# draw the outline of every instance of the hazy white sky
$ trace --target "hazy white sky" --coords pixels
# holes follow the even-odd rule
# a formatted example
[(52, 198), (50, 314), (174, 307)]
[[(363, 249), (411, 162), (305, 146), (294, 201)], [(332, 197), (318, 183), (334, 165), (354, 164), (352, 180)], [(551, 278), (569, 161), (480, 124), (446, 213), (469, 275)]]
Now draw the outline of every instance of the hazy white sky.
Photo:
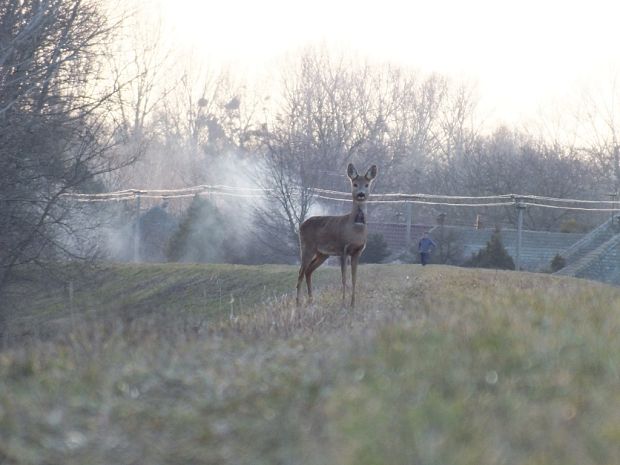
[(388, 0), (366, 2), (355, 0), (159, 0), (165, 26), (174, 31), (174, 39), (182, 47), (193, 50), (193, 55), (212, 63), (221, 62), (252, 72), (264, 69), (277, 62), (286, 54), (307, 44), (325, 42), (376, 60), (398, 63), (425, 71), (436, 71), (477, 82), (483, 105), (500, 121), (514, 122), (535, 116), (539, 106), (548, 106), (552, 100), (565, 98), (594, 76), (609, 76), (620, 61), (620, 2), (595, 0), (574, 1), (544, 0)]

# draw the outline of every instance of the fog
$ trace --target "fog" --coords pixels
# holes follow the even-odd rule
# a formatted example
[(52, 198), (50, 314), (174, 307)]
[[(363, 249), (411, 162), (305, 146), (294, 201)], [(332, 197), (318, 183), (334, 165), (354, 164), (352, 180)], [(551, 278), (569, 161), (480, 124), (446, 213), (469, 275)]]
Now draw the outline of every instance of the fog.
[[(297, 261), (296, 227), (308, 216), (347, 213), (347, 203), (302, 194), (320, 188), (347, 193), (348, 181), (343, 171), (351, 160), (363, 168), (377, 162), (382, 170), (375, 189), (380, 192), (474, 195), (524, 193), (561, 197), (606, 199), (604, 194), (615, 189), (616, 178), (605, 154), (600, 152), (601, 136), (609, 122), (607, 102), (617, 103), (601, 81), (596, 88), (583, 87), (581, 95), (561, 102), (562, 112), (552, 105), (515, 125), (506, 125), (482, 104), (484, 88), (476, 81), (379, 60), (349, 48), (334, 48), (325, 40), (288, 50), (261, 73), (244, 74), (238, 66), (222, 67), (222, 63), (202, 61), (194, 49), (192, 60), (165, 40), (165, 28), (156, 20), (142, 24), (124, 43), (116, 60), (129, 60), (131, 65), (114, 67), (129, 84), (115, 104), (123, 122), (123, 138), (115, 150), (120, 157), (137, 154), (136, 162), (105, 176), (105, 190), (136, 189), (184, 189), (194, 186), (219, 186), (219, 190), (201, 193), (201, 200), (208, 206), (190, 211), (191, 198), (175, 194), (141, 198), (139, 218), (135, 206), (125, 206), (107, 228), (107, 255), (119, 260), (241, 262)], [(514, 226), (515, 216), (511, 210), (470, 210), (420, 206), (413, 220), (432, 225), (439, 213), (448, 213), (450, 224), (472, 225), (479, 215), (487, 225)], [(538, 211), (526, 217), (526, 228), (561, 231), (565, 222), (577, 222), (580, 231), (597, 225), (604, 215), (565, 211)], [(404, 206), (392, 204), (370, 209), (376, 222), (404, 221)], [(189, 248), (171, 257), (170, 244), (183, 228), (191, 229), (184, 236)], [(154, 231), (147, 219), (159, 213), (168, 232)]]
[[(609, 463), (619, 452), (618, 402), (619, 327), (620, 279), (620, 94), (617, 90), (617, 12), (608, 3), (468, 0), (355, 2), (351, 0), (173, 0), (0, 0), (0, 462), (13, 464), (194, 463), (277, 464), (534, 463)], [(353, 192), (370, 191), (367, 207), (352, 207)], [(418, 240), (428, 234), (429, 266)], [(346, 215), (311, 220), (316, 215)]]
[[(613, 214), (609, 204), (584, 204), (577, 201), (609, 202), (620, 189), (620, 170), (615, 59), (605, 27), (595, 27), (593, 20), (608, 21), (610, 11), (545, 8), (533, 19), (533, 5), (505, 8), (475, 1), (470, 9), (446, 3), (464, 19), (438, 21), (439, 7), (407, 8), (408, 16), (394, 8), (361, 13), (346, 3), (334, 5), (331, 16), (314, 8), (308, 15), (322, 19), (319, 37), (294, 16), (306, 10), (268, 2), (263, 8), (246, 4), (146, 3), (90, 3), (79, 11), (81, 27), (61, 12), (72, 4), (68, 0), (49, 12), (49, 22), (37, 23), (42, 5), (22, 5), (23, 22), (6, 28), (16, 32), (23, 23), (30, 42), (8, 35), (17, 53), (7, 53), (2, 84), (3, 145), (1, 222), (3, 243), (2, 269), (50, 258), (257, 263), (298, 261), (297, 228), (310, 215), (348, 213), (346, 166), (353, 161), (361, 172), (373, 163), (380, 168), (374, 191), (384, 203), (370, 207), (371, 222), (404, 223), (407, 213), (403, 195), (440, 195), (444, 199), (413, 207), (413, 223), (432, 225), (442, 213), (449, 225), (472, 226), (479, 217), (484, 224), (506, 228), (516, 226), (517, 210), (501, 205), (453, 205), (467, 196), (497, 202), (509, 194), (536, 196), (550, 205), (529, 207), (523, 227), (540, 231), (588, 231)], [(71, 41), (56, 48), (61, 23), (72, 32)], [(596, 34), (567, 35), (582, 20)], [(342, 21), (337, 13), (350, 12), (361, 21)], [(522, 25), (537, 28), (533, 34), (516, 36)], [(503, 25), (511, 11), (522, 21)], [(37, 52), (41, 60), (23, 61), (20, 57)], [(607, 69), (583, 82), (589, 71)], [(553, 38), (538, 30), (548, 24)], [(249, 7), (255, 18), (240, 14)], [(557, 64), (560, 74), (547, 72)], [(556, 14), (568, 22), (554, 21)]]
[(231, 262), (252, 262), (250, 249), (253, 233), (253, 215), (266, 202), (265, 193), (260, 188), (256, 178), (260, 163), (251, 161), (232, 151), (212, 162), (202, 178), (205, 183), (197, 186), (196, 193), (177, 186), (177, 191), (164, 179), (160, 179), (160, 186), (166, 186), (167, 193), (145, 190), (135, 198), (104, 207), (98, 211), (103, 237), (96, 235), (92, 239), (102, 245), (104, 255), (113, 260), (150, 262), (169, 261), (222, 263)]
[(390, 62), (406, 67), (476, 81), (480, 87), (483, 111), (487, 118), (507, 124), (519, 124), (536, 118), (542, 107), (555, 106), (554, 102), (573, 97), (586, 81), (606, 77), (620, 62), (614, 35), (614, 19), (620, 11), (613, 2), (597, 1), (587, 6), (577, 2), (544, 1), (506, 1), (499, 3), (485, 0), (426, 2), (387, 1), (369, 8), (360, 8), (356, 2), (349, 0), (292, 3), (270, 0), (259, 3), (244, 1), (206, 3), (193, 0), (176, 1), (162, 0), (157, 8), (149, 1), (149, 15), (161, 15), (171, 40), (201, 57), (238, 68), (245, 74), (263, 75), (284, 55), (312, 43), (328, 43), (333, 50), (345, 49), (379, 63)]

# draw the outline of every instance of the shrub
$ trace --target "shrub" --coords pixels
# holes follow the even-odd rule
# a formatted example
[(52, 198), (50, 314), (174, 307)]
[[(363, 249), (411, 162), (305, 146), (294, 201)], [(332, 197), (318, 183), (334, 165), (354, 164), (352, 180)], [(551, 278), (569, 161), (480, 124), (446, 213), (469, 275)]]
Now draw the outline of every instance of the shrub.
[(177, 230), (170, 240), (167, 251), (167, 257), (169, 261), (216, 263), (224, 263), (229, 261), (231, 243), (235, 243), (235, 234), (226, 218), (220, 212), (208, 199), (195, 196), (189, 208), (181, 221)]
[(166, 257), (166, 248), (172, 236), (177, 229), (178, 223), (175, 218), (168, 214), (166, 210), (166, 204), (150, 209), (140, 217), (140, 258), (145, 261), (164, 261)]
[(470, 267), (504, 269), (515, 269), (515, 265), (513, 260), (504, 247), (501, 240), (501, 232), (498, 227), (494, 232), (490, 239), (487, 243), (485, 248), (481, 249), (478, 253), (474, 254), (471, 259), (466, 262), (465, 266)]
[[(441, 225), (433, 232), (432, 239), (437, 243), (437, 247), (431, 257), (431, 262), (433, 263), (446, 264), (451, 265), (463, 263), (463, 257), (462, 242), (457, 232), (451, 229), (447, 229)], [(416, 253), (417, 251), (417, 244), (416, 246)]]
[(591, 229), (586, 225), (579, 222), (574, 218), (570, 218), (560, 224), (560, 232), (567, 233), (586, 233)]
[(378, 233), (369, 234), (365, 249), (360, 258), (360, 262), (365, 263), (382, 263), (390, 254), (387, 242), (385, 240), (382, 234)]
[(550, 265), (551, 269), (552, 272), (556, 272), (558, 271), (566, 266), (566, 259), (562, 256), (560, 254), (556, 254), (552, 260)]

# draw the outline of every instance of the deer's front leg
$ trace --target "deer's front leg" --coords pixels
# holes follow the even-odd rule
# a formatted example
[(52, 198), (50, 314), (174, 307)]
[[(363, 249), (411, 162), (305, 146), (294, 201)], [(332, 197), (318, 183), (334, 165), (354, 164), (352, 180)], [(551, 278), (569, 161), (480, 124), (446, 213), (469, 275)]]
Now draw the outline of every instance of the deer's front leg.
[(351, 256), (351, 273), (352, 277), (351, 304), (351, 308), (354, 308), (355, 304), (355, 296), (356, 282), (356, 278), (357, 268), (361, 251), (359, 251)]
[(346, 257), (347, 259), (346, 254), (343, 254), (340, 258), (341, 269), (342, 285), (342, 301), (343, 307), (345, 302), (346, 294)]

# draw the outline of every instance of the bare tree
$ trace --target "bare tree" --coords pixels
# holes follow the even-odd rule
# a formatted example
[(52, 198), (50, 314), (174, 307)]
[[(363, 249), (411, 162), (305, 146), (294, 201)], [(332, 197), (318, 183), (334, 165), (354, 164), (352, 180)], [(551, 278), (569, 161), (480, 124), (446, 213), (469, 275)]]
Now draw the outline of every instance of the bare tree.
[[(559, 198), (586, 198), (592, 195), (593, 188), (592, 171), (576, 151), (535, 138), (527, 134), (504, 127), (500, 127), (491, 135), (478, 135), (458, 157), (444, 162), (433, 164), (432, 180), (443, 190), (438, 192), (468, 195), (528, 194)], [(539, 208), (529, 208), (525, 218), (525, 226), (534, 229), (558, 229), (562, 220), (571, 214), (565, 210), (543, 210)], [(485, 212), (485, 224), (516, 224), (516, 211), (512, 206), (504, 209), (495, 208)], [(451, 209), (449, 215), (452, 220), (458, 219), (473, 225), (474, 217), (482, 211)]]
[[(350, 161), (365, 164), (377, 163), (386, 175), (377, 188), (415, 190), (420, 189), (429, 160), (440, 155), (443, 149), (453, 157), (454, 147), (470, 144), (473, 137), (470, 129), (474, 100), (467, 87), (452, 89), (449, 81), (437, 75), (426, 76), (389, 65), (380, 67), (328, 52), (323, 48), (312, 48), (304, 51), (297, 61), (285, 65), (282, 84), (283, 96), (266, 115), (260, 133), (264, 154), (262, 186), (269, 189), (273, 205), (260, 210), (257, 221), (270, 238), (274, 231), (286, 231), (286, 241), (265, 241), (270, 245), (285, 249), (291, 256), (296, 255), (297, 228), (314, 206), (319, 206), (313, 191), (314, 187), (343, 190), (347, 180), (338, 175)], [(398, 171), (399, 176), (390, 176)]]
[(585, 90), (583, 94), (583, 100), (579, 111), (580, 133), (582, 144), (582, 152), (593, 164), (602, 183), (608, 190), (616, 193), (620, 192), (620, 121), (617, 114), (620, 109), (619, 78), (618, 71), (605, 84)]
[(112, 91), (105, 88), (99, 78), (103, 59), (103, 43), (109, 38), (110, 26), (100, 12), (100, 6), (96, 1), (70, 0), (46, 0), (38, 2), (24, 2), (17, 0), (6, 0), (0, 3), (0, 180), (0, 289), (7, 281), (13, 269), (19, 265), (62, 257), (81, 258), (89, 251), (73, 248), (77, 226), (67, 221), (73, 210), (72, 205), (63, 200), (63, 194), (74, 191), (96, 190), (96, 176), (119, 167), (107, 156), (113, 131), (107, 118)]
[(175, 184), (188, 184), (192, 185), (213, 181), (215, 176), (210, 164), (230, 154), (248, 156), (253, 150), (254, 118), (258, 104), (258, 98), (242, 83), (234, 79), (228, 70), (220, 70), (195, 68), (188, 64), (173, 92), (168, 95), (164, 102), (164, 107), (157, 115), (158, 146), (153, 149), (159, 154), (160, 162), (168, 175), (173, 174)]
[[(114, 156), (120, 161), (134, 158), (142, 165), (140, 170), (128, 169), (115, 172), (106, 179), (107, 188), (112, 189), (134, 187), (150, 180), (150, 171), (158, 170), (159, 164), (150, 156), (156, 151), (148, 149), (156, 142), (155, 117), (163, 108), (166, 97), (171, 93), (177, 84), (179, 73), (174, 71), (174, 52), (165, 44), (160, 20), (152, 20), (147, 15), (129, 11), (123, 14), (123, 19), (116, 31), (113, 39), (107, 44), (108, 52), (108, 73), (116, 91), (111, 97), (112, 110), (110, 116), (116, 129), (114, 137), (117, 144), (114, 150)], [(141, 173), (136, 180), (136, 172)]]
[[(263, 171), (259, 182), (269, 193), (267, 205), (258, 209), (256, 217), (258, 224), (265, 237), (265, 243), (281, 255), (292, 257), (297, 255), (297, 237), (299, 225), (305, 220), (315, 200), (313, 187), (339, 188), (340, 177), (329, 177), (330, 173), (340, 172), (343, 165), (357, 155), (362, 146), (368, 139), (365, 124), (369, 115), (364, 115), (363, 99), (359, 95), (368, 89), (359, 83), (355, 67), (340, 56), (332, 56), (323, 48), (307, 50), (297, 62), (284, 69), (282, 86), (283, 92), (282, 100), (271, 112), (267, 113), (261, 129), (258, 133), (263, 147)], [(276, 243), (269, 239), (275, 231), (284, 239)]]

